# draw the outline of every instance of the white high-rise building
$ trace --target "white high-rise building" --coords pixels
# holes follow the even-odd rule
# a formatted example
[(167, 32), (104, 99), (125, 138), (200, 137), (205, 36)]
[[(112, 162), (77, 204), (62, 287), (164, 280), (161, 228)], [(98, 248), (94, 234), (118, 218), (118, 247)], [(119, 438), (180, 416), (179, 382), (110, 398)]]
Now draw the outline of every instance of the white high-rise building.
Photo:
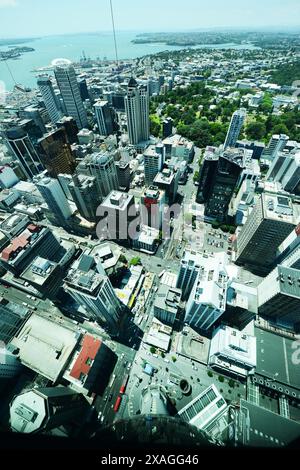
[(144, 151), (144, 162), (145, 182), (148, 186), (152, 185), (154, 180), (157, 175), (161, 170), (163, 166), (164, 160), (164, 149), (160, 146), (151, 145)]
[(44, 200), (47, 205), (52, 213), (59, 224), (64, 225), (72, 215), (72, 211), (69, 204), (67, 199), (58, 181), (58, 180), (47, 177), (45, 177), (36, 180), (36, 185)]
[(289, 136), (282, 134), (280, 135), (273, 135), (269, 142), (268, 146), (263, 152), (262, 156), (262, 160), (266, 160), (267, 161), (272, 162), (279, 152), (281, 152), (286, 146), (289, 140)]
[(185, 322), (194, 328), (206, 331), (210, 329), (223, 314), (226, 308), (228, 277), (226, 270), (226, 254), (223, 253), (212, 256), (206, 255), (201, 255), (200, 260), (200, 268), (188, 301), (186, 307)]
[(228, 131), (224, 146), (225, 149), (229, 147), (234, 147), (239, 137), (246, 118), (246, 109), (242, 108), (236, 111), (235, 111), (231, 119), (230, 125)]
[(49, 77), (45, 76), (38, 77), (37, 83), (50, 118), (53, 124), (54, 124), (61, 119), (62, 115), (59, 104), (59, 101), (54, 91), (52, 83)]
[(59, 88), (63, 99), (67, 114), (75, 119), (79, 129), (86, 128), (88, 127), (88, 123), (86, 111), (84, 107), (80, 93), (80, 91), (75, 72), (75, 70), (70, 61), (65, 59), (58, 59), (52, 62), (55, 68), (55, 75), (57, 82)]
[(127, 122), (129, 138), (131, 144), (136, 145), (141, 142), (149, 140), (150, 132), (149, 109), (149, 96), (148, 87), (145, 85), (138, 86), (137, 82), (132, 78), (131, 78), (128, 85), (128, 92), (125, 98), (125, 107), (127, 118)]

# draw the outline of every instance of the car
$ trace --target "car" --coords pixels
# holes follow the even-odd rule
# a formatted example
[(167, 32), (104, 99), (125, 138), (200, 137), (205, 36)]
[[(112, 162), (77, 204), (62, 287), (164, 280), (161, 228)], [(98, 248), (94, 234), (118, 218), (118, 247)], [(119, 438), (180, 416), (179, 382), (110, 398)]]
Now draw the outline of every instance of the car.
[(103, 400), (105, 403), (107, 402), (108, 398), (106, 395)]
[(111, 392), (108, 398), (108, 401), (111, 401), (113, 397), (113, 395)]

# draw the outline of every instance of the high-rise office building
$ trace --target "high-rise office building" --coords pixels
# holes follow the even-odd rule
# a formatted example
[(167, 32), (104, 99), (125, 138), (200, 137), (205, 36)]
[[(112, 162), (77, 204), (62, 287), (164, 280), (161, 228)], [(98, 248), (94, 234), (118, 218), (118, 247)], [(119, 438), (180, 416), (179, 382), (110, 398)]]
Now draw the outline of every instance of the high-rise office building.
[(32, 121), (36, 124), (34, 125), (39, 128), (41, 133), (47, 132), (46, 131), (46, 129), (45, 124), (43, 118), (43, 108), (39, 108), (34, 106), (27, 106), (20, 110), (18, 114), (20, 118), (27, 120)]
[(45, 169), (40, 158), (30, 138), (26, 132), (20, 127), (15, 127), (4, 131), (4, 135), (5, 141), (13, 156), (19, 164), (23, 174), (26, 178), (31, 179)]
[(164, 161), (164, 150), (161, 146), (157, 146), (151, 145), (145, 150), (144, 155), (144, 164), (145, 178), (145, 182), (148, 186), (152, 185), (154, 180), (156, 176), (162, 169)]
[(102, 100), (98, 100), (94, 105), (95, 114), (98, 126), (98, 129), (101, 136), (106, 136), (111, 135), (114, 131), (113, 111), (111, 107), (109, 105), (108, 101)]
[(70, 145), (67, 141), (67, 136), (64, 127), (53, 131), (47, 134), (41, 139), (38, 142), (38, 146), (40, 158), (50, 177), (57, 178), (59, 173), (73, 174), (76, 167), (76, 160), (72, 152)]
[(288, 153), (286, 152), (278, 152), (274, 158), (267, 175), (268, 180), (276, 182), (280, 182), (284, 190), (291, 193), (296, 195), (300, 195), (300, 152), (292, 152)]
[(70, 61), (63, 59), (59, 59), (52, 62), (55, 67), (55, 75), (57, 82), (59, 88), (63, 99), (67, 114), (75, 119), (79, 129), (88, 127), (88, 123), (86, 111), (83, 104), (74, 68)]
[(293, 154), (284, 152), (278, 152), (276, 156), (274, 158), (272, 162), (268, 172), (265, 178), (269, 181), (281, 182), (284, 176), (290, 167), (292, 163), (293, 158)]
[(125, 98), (125, 105), (127, 120), (129, 139), (131, 144), (136, 145), (141, 142), (149, 140), (150, 132), (149, 109), (149, 96), (148, 87), (144, 85), (139, 86), (135, 80), (132, 77), (129, 82), (127, 95)]
[(200, 204), (207, 202), (211, 189), (216, 172), (221, 151), (215, 147), (207, 147), (204, 156), (201, 169), (199, 176), (197, 196), (197, 202)]
[(74, 299), (77, 303), (85, 309), (87, 317), (92, 320), (97, 321), (105, 327), (107, 327), (112, 334), (117, 334), (119, 321), (123, 310), (122, 304), (117, 297), (110, 281), (107, 276), (99, 273), (94, 258), (87, 254), (83, 254), (82, 257), (73, 264), (65, 280), (64, 288)]
[(245, 149), (237, 149), (229, 148), (222, 153), (219, 157), (214, 153), (208, 155), (204, 162), (200, 175), (200, 182), (197, 201), (201, 201), (205, 203), (205, 216), (209, 219), (217, 220), (221, 222), (225, 221), (227, 216), (229, 205), (240, 177), (242, 171), (245, 166)]
[(162, 170), (162, 172), (158, 173), (154, 179), (154, 185), (165, 192), (166, 198), (166, 203), (171, 205), (175, 202), (177, 194), (179, 178), (179, 171), (173, 170), (167, 168)]
[(130, 166), (129, 162), (128, 162), (121, 160), (117, 162), (116, 163), (117, 173), (119, 184), (119, 189), (122, 191), (128, 191), (130, 187), (131, 177), (131, 173)]
[(300, 224), (298, 224), (296, 228), (292, 232), (283, 242), (279, 247), (277, 251), (277, 256), (275, 262), (276, 265), (281, 265), (292, 268), (300, 270)]
[(232, 117), (226, 138), (224, 146), (225, 149), (229, 147), (234, 147), (239, 137), (246, 118), (246, 109), (242, 108), (236, 111), (235, 111)]
[(80, 173), (95, 177), (96, 181), (97, 193), (95, 196), (98, 200), (99, 205), (102, 201), (111, 191), (119, 189), (119, 184), (118, 180), (117, 171), (114, 159), (113, 154), (106, 152), (102, 153), (98, 152), (88, 156), (78, 165), (78, 173)]
[(70, 145), (74, 144), (78, 144), (78, 134), (79, 130), (76, 122), (75, 119), (70, 116), (63, 116), (56, 124), (58, 128), (64, 128), (66, 132), (67, 140)]
[(171, 136), (172, 135), (173, 127), (173, 119), (169, 117), (163, 121), (163, 138), (167, 138)]
[(84, 175), (73, 174), (72, 181), (67, 185), (73, 200), (81, 216), (87, 220), (92, 221), (96, 221), (96, 215), (97, 209), (99, 204), (95, 195), (97, 191), (96, 185), (96, 181), (95, 177), (91, 177)]
[(300, 331), (300, 287), (299, 280), (300, 270), (281, 265), (278, 265), (261, 283), (258, 287), (258, 311), (261, 316), (265, 317), (281, 326)]
[(244, 265), (260, 274), (267, 274), (272, 270), (276, 257), (277, 250), (280, 245), (297, 225), (299, 218), (299, 212), (297, 206), (293, 204), (289, 197), (267, 193), (263, 193), (250, 214), (238, 237), (237, 244), (237, 256), (236, 263)]
[(44, 200), (48, 207), (51, 212), (50, 216), (53, 216), (57, 224), (63, 226), (67, 224), (68, 221), (72, 215), (72, 211), (69, 204), (67, 199), (58, 181), (58, 180), (47, 177), (43, 177), (35, 183)]
[(280, 135), (274, 135), (272, 136), (268, 145), (265, 149), (262, 154), (262, 159), (265, 160), (272, 162), (279, 152), (283, 151), (287, 144), (290, 138), (286, 135), (282, 134)]
[(155, 186), (151, 186), (146, 189), (141, 199), (141, 207), (142, 221), (143, 225), (153, 228), (157, 230), (161, 230), (163, 223), (165, 203), (165, 191), (161, 190)]
[(54, 125), (62, 116), (62, 113), (60, 107), (59, 101), (54, 91), (52, 83), (48, 76), (42, 76), (38, 78), (37, 84), (39, 88), (48, 113), (51, 120)]
[(186, 306), (185, 322), (195, 329), (206, 331), (210, 330), (216, 323), (224, 313), (226, 308), (226, 303), (228, 279), (226, 268), (225, 256), (222, 252), (220, 255), (215, 254), (214, 256), (202, 255), (200, 258), (200, 268)]
[(107, 238), (110, 240), (117, 241), (127, 245), (131, 243), (131, 238), (129, 235), (129, 227), (131, 222), (137, 218), (138, 214), (135, 204), (134, 196), (120, 191), (112, 191), (102, 203), (99, 209), (100, 209), (101, 215), (98, 213), (101, 222), (104, 218), (107, 222), (107, 227), (103, 229), (107, 232)]
[(16, 432), (32, 434), (40, 432), (46, 432), (60, 427), (66, 425), (74, 425), (76, 423), (83, 423), (88, 407), (85, 398), (80, 394), (66, 387), (58, 387), (40, 388), (36, 388), (22, 393), (14, 398), (10, 406), (10, 423), (12, 430)]
[(200, 255), (195, 252), (190, 251), (186, 250), (183, 257), (181, 261), (180, 270), (178, 275), (176, 287), (182, 289), (182, 300), (186, 300), (189, 296), (193, 288), (199, 272), (201, 267), (201, 259)]

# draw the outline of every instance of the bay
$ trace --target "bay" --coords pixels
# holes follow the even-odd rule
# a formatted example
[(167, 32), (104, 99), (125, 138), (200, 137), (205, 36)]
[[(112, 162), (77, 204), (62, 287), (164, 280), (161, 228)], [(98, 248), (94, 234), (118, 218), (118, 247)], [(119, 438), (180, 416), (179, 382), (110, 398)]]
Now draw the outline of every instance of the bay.
[[(17, 83), (31, 88), (36, 87), (36, 75), (33, 70), (40, 67), (45, 67), (51, 64), (52, 60), (56, 58), (66, 58), (72, 61), (79, 61), (84, 50), (86, 56), (96, 60), (98, 56), (101, 60), (105, 57), (112, 61), (115, 57), (113, 34), (109, 32), (91, 33), (68, 35), (63, 35), (43, 37), (21, 45), (33, 47), (36, 51), (24, 53), (20, 59), (7, 61)], [(119, 59), (131, 59), (168, 50), (175, 50), (184, 49), (184, 47), (174, 46), (169, 46), (160, 43), (152, 44), (133, 44), (131, 41), (136, 38), (137, 32), (130, 32), (117, 32), (118, 51)], [(14, 86), (14, 82), (5, 63), (6, 62), (0, 61), (0, 80), (3, 81), (6, 89), (11, 91)], [(250, 45), (221, 44), (219, 45), (199, 45), (194, 48), (208, 48), (212, 47), (216, 49), (226, 48), (229, 49), (255, 49), (255, 47)], [(0, 50), (7, 50), (9, 46), (1, 46)]]

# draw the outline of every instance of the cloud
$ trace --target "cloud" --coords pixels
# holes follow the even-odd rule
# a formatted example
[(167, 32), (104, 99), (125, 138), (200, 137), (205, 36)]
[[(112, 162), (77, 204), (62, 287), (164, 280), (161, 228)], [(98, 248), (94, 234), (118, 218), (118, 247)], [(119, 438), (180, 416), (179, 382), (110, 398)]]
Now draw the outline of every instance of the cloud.
[(15, 7), (17, 5), (17, 1), (15, 0), (0, 0), (0, 8), (11, 7)]

